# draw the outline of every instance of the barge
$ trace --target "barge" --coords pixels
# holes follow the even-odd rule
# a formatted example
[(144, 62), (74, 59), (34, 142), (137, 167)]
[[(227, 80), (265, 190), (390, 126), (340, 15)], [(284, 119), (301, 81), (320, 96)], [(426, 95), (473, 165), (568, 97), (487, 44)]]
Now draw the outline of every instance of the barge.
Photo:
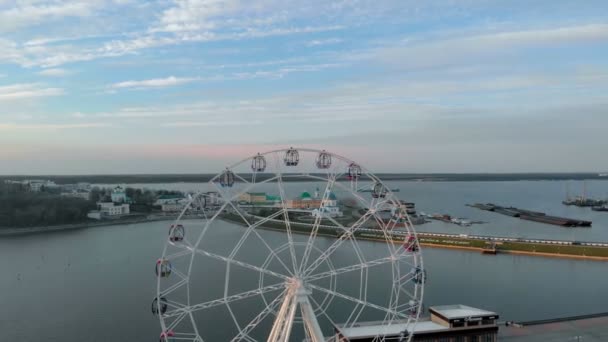
[[(517, 217), (525, 220), (556, 225), (564, 227), (591, 227), (592, 221), (583, 220), (547, 215), (547, 213), (511, 207), (505, 207), (490, 203), (485, 204), (475, 203), (477, 204), (468, 205), (483, 210), (490, 211), (513, 217)], [(604, 211), (602, 208), (597, 211)], [(607, 207), (605, 211), (608, 211)]]

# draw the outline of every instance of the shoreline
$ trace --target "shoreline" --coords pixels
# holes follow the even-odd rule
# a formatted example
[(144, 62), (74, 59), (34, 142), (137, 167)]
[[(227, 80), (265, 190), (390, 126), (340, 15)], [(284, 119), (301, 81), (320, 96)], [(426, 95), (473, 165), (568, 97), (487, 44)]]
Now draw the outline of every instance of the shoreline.
[(159, 217), (144, 217), (129, 219), (120, 219), (94, 222), (85, 222), (72, 224), (51, 226), (44, 226), (20, 228), (0, 228), (0, 237), (17, 236), (32, 234), (50, 233), (55, 232), (101, 227), (126, 224), (137, 224), (151, 222), (175, 220), (175, 216)]
[[(515, 254), (541, 257), (564, 258), (580, 260), (608, 261), (608, 256), (593, 256), (573, 254), (540, 252), (512, 249), (503, 249), (499, 247), (497, 249), (497, 254)], [(472, 243), (479, 242), (456, 237), (451, 237), (449, 241), (453, 240), (463, 242), (462, 245), (450, 243), (444, 243), (424, 242), (424, 233), (421, 233), (419, 239), (419, 244), (422, 246), (433, 248), (456, 249), (470, 251), (475, 251), (481, 253), (485, 249), (482, 247), (469, 245)], [(358, 239), (372, 241), (385, 241), (383, 240), (368, 234), (363, 234), (356, 237)], [(280, 231), (284, 231), (284, 228), (270, 227), (261, 224), (258, 228), (269, 230)], [(242, 225), (238, 220), (236, 221), (232, 220), (228, 217), (224, 216), (219, 218), (221, 219), (235, 224)], [(335, 238), (336, 234), (324, 233), (320, 230), (317, 234)], [(297, 229), (293, 229), (294, 233), (303, 233)], [(401, 242), (398, 238), (395, 242)], [(443, 239), (438, 239), (436, 240), (440, 241)]]
[[(0, 229), (0, 237), (23, 236), (21, 235), (48, 233), (62, 231), (119, 225), (138, 224), (152, 222), (175, 220), (176, 216), (155, 216), (153, 217), (143, 217), (132, 219), (119, 219), (110, 221), (96, 222), (86, 222), (77, 224), (27, 228), (14, 228)], [(562, 258), (580, 260), (608, 261), (608, 257), (570, 254), (560, 253), (553, 253), (508, 249), (501, 249), (500, 246), (497, 250), (497, 254), (507, 254), (533, 256), (539, 257)], [(481, 253), (484, 249), (480, 247), (452, 244), (435, 243), (431, 242), (423, 242), (424, 238), (420, 238), (419, 243), (423, 247), (463, 250), (472, 252), (473, 251)], [(372, 241), (380, 241), (381, 239), (370, 236), (360, 235), (357, 239)], [(262, 225), (258, 228), (274, 231), (285, 231), (281, 228), (271, 227)], [(317, 234), (335, 239), (335, 234), (324, 232), (321, 229)], [(240, 223), (225, 217), (218, 217), (222, 220), (240, 225)], [(470, 243), (470, 241), (453, 237), (452, 239)], [(303, 234), (304, 232), (294, 228), (294, 233)], [(422, 232), (421, 236), (425, 236)]]

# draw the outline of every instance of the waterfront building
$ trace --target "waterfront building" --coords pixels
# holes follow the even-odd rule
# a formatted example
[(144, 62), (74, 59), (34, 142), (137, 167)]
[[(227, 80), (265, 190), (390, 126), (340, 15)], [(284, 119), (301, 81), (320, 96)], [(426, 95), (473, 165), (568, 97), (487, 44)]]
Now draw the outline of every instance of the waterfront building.
[(249, 192), (241, 194), (238, 198), (238, 202), (243, 202), (249, 204), (266, 204), (266, 193), (262, 192)]
[(45, 190), (43, 189), (51, 188), (55, 188), (59, 186), (53, 181), (47, 180), (27, 180), (22, 182), (24, 184), (28, 186), (30, 191), (33, 192), (39, 192)]
[(112, 202), (117, 203), (126, 203), (127, 201), (127, 197), (124, 188), (120, 186), (117, 186), (112, 190), (111, 197)]
[(321, 205), (321, 199), (317, 198), (312, 198), (309, 192), (303, 192), (299, 197), (295, 199), (291, 199), (286, 201), (286, 208), (291, 209), (309, 209), (311, 210), (319, 208)]
[(171, 194), (173, 195), (166, 194), (168, 195), (162, 195), (158, 197), (154, 204), (156, 206), (161, 206), (165, 204), (171, 204), (176, 202), (177, 201), (182, 200), (185, 198), (181, 195), (177, 194)]
[(110, 217), (114, 217), (119, 216), (126, 215), (130, 213), (130, 209), (129, 204), (124, 203), (104, 202), (98, 202), (97, 204), (101, 217), (107, 216)]
[[(179, 212), (183, 210), (185, 206), (189, 203), (189, 200), (180, 196), (179, 196), (175, 198), (169, 201), (170, 200), (164, 201), (161, 205), (161, 210), (164, 212)], [(198, 210), (198, 208), (191, 208), (188, 210)]]
[(280, 196), (270, 195), (263, 192), (248, 192), (240, 195), (237, 200), (241, 204), (263, 206), (268, 206), (281, 207), (281, 200)]
[[(312, 215), (315, 217), (340, 217), (344, 215), (338, 205), (338, 201), (334, 193), (327, 190), (327, 191), (324, 197), (321, 201), (319, 208), (312, 211)], [(315, 193), (315, 198), (318, 199), (319, 195), (319, 189)]]
[(206, 200), (206, 205), (210, 207), (213, 207), (221, 205), (222, 201), (221, 201), (219, 193), (215, 191), (210, 191), (205, 194)]
[(61, 195), (62, 196), (70, 197), (81, 198), (85, 200), (89, 200), (90, 198), (90, 191), (84, 190), (71, 190), (73, 191), (62, 192)]
[[(462, 305), (446, 305), (429, 307), (430, 317), (420, 319), (414, 327), (414, 342), (441, 342), (445, 341), (456, 342), (498, 342), (498, 329), (497, 321), (499, 317), (497, 313)], [(337, 327), (333, 342), (354, 342), (375, 341), (376, 335), (384, 336), (386, 341), (399, 341), (401, 336), (405, 334), (408, 325), (406, 321), (397, 321), (389, 325), (372, 322), (363, 322), (353, 327)]]

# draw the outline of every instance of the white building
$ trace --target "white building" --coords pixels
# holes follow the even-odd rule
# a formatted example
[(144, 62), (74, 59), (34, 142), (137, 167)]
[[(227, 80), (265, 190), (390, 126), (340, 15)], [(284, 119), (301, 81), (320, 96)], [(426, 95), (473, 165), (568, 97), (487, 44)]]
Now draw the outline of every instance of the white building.
[(126, 203), (127, 201), (127, 197), (125, 191), (121, 186), (116, 186), (113, 190), (111, 194), (111, 198), (112, 202), (117, 203)]
[[(334, 193), (328, 192), (325, 197), (321, 202), (320, 208), (312, 210), (312, 217), (342, 217), (343, 213), (338, 205), (338, 200)], [(314, 196), (318, 198), (318, 189)]]
[(85, 200), (89, 200), (90, 198), (90, 191), (82, 190), (75, 190), (67, 192), (62, 192), (61, 195), (63, 196), (70, 197), (81, 198)]
[(161, 206), (165, 204), (172, 204), (176, 203), (176, 202), (184, 199), (185, 198), (181, 195), (160, 195), (153, 205), (157, 206)]
[(206, 205), (209, 207), (217, 206), (221, 205), (221, 201), (220, 196), (218, 192), (210, 191), (212, 192), (207, 192), (205, 198), (206, 196)]
[(161, 205), (161, 210), (164, 212), (179, 212), (183, 210), (184, 208), (186, 203), (180, 202), (177, 202), (173, 203), (166, 203)]
[(52, 188), (57, 187), (57, 185), (54, 181), (46, 180), (29, 180), (22, 182), (29, 186), (30, 191), (35, 192), (39, 192), (43, 190), (45, 188)]
[(112, 202), (98, 202), (97, 204), (99, 208), (99, 212), (101, 213), (101, 216), (117, 216), (126, 215), (130, 213), (130, 209), (129, 204), (119, 204)]

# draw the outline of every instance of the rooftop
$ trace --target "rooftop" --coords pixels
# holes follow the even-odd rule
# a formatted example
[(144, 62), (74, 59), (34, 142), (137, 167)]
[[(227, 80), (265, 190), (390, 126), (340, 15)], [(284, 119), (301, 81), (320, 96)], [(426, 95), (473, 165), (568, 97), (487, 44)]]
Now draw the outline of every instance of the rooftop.
[(429, 308), (430, 312), (436, 313), (448, 319), (458, 319), (471, 317), (488, 316), (497, 316), (498, 314), (494, 312), (488, 311), (467, 306), (465, 305), (458, 304), (454, 305), (450, 305), (434, 306)]

